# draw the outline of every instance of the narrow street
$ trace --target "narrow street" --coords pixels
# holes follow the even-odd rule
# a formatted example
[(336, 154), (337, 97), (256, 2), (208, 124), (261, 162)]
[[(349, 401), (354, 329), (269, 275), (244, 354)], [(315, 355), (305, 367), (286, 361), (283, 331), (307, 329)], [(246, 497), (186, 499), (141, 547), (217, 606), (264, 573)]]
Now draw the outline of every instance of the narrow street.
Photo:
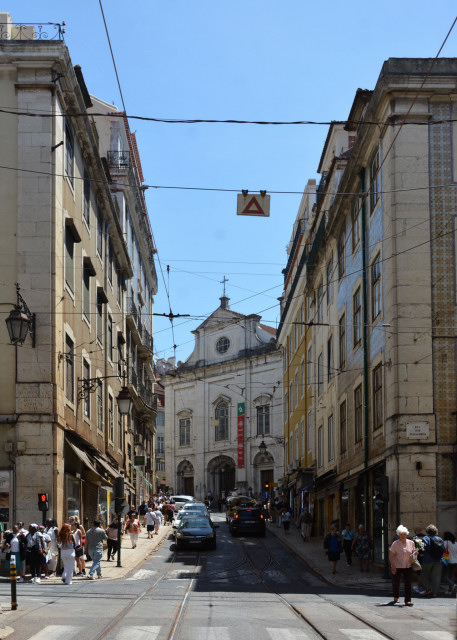
[[(402, 640), (452, 640), (455, 636), (449, 621), (455, 621), (455, 599), (443, 597), (433, 600), (415, 600), (414, 609), (390, 605), (391, 597), (384, 582), (378, 590), (366, 587), (350, 588), (325, 581), (279, 540), (270, 527), (265, 538), (231, 538), (223, 514), (214, 514), (213, 518), (219, 525), (217, 551), (175, 551), (172, 539), (164, 527), (164, 538), (153, 555), (144, 550), (145, 560), (122, 577), (91, 582), (82, 579), (66, 587), (57, 581), (43, 581), (40, 585), (18, 584), (18, 611), (5, 612), (9, 596), (9, 583), (0, 584), (3, 636), (15, 640), (53, 640), (59, 638), (87, 640), (130, 637), (136, 640), (235, 640), (248, 637), (276, 640), (314, 640), (320, 638), (331, 640), (380, 640), (387, 638)], [(115, 567), (104, 562), (104, 576), (115, 575)], [(127, 563), (129, 548), (123, 554)]]

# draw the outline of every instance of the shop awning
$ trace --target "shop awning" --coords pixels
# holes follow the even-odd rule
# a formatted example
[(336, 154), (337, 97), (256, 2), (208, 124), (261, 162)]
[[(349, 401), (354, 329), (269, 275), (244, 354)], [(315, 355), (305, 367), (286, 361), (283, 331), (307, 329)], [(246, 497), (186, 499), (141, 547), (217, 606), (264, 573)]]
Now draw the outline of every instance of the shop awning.
[(121, 474), (105, 460), (102, 458), (96, 457), (96, 462), (97, 462), (114, 478), (119, 477)]
[(97, 470), (89, 456), (85, 451), (81, 449), (77, 446), (66, 439), (66, 442), (74, 452), (84, 465), (86, 467), (92, 472), (96, 474), (97, 477), (103, 479), (103, 478)]

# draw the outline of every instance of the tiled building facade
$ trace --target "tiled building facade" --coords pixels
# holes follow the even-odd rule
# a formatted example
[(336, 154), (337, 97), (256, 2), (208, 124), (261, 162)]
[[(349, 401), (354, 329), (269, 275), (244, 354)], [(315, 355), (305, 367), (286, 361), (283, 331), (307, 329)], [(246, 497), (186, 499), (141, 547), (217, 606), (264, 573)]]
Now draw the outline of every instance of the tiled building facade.
[(316, 469), (314, 480), (315, 533), (323, 534), (332, 522), (366, 522), (375, 538), (375, 561), (385, 560), (385, 546), (400, 521), (410, 527), (436, 522), (440, 529), (456, 529), (456, 430), (455, 339), (456, 305), (455, 226), (456, 132), (452, 119), (455, 109), (452, 90), (456, 59), (438, 59), (422, 89), (421, 84), (429, 70), (430, 60), (390, 59), (384, 65), (374, 91), (358, 90), (346, 125), (331, 125), (320, 161), (316, 206), (305, 231), (307, 250), (305, 290), (313, 322), (310, 367), (314, 369), (313, 395)]

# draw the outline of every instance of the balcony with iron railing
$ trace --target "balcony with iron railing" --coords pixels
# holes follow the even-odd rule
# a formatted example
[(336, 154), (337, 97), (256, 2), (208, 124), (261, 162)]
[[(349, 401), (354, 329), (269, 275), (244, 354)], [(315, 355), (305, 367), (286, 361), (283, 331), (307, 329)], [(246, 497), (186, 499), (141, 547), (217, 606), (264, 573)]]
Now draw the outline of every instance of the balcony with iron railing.
[(153, 393), (151, 381), (143, 382), (143, 372), (133, 365), (129, 365), (127, 373), (127, 385), (133, 399), (135, 407), (139, 413), (150, 412), (157, 412), (157, 396)]
[(29, 41), (33, 42), (40, 41), (64, 41), (65, 21), (61, 24), (57, 23), (24, 23), (14, 24), (11, 20), (0, 22), (0, 40), (19, 41)]
[(126, 309), (125, 307), (126, 319), (128, 324), (132, 330), (138, 330), (139, 314), (133, 297), (128, 297), (126, 301)]
[(107, 160), (110, 170), (121, 171), (125, 172), (129, 170), (131, 166), (131, 162), (130, 151), (121, 150), (115, 151), (107, 151)]

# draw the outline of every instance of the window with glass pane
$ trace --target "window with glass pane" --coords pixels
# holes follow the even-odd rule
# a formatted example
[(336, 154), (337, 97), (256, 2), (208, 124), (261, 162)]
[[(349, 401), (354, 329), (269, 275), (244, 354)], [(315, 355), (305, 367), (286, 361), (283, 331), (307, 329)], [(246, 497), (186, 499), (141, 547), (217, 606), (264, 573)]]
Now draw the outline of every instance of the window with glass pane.
[(377, 149), (374, 155), (370, 165), (370, 213), (372, 213), (376, 205), (379, 200), (380, 194), (380, 182), (379, 159), (379, 149)]
[(96, 337), (98, 342), (102, 345), (103, 343), (103, 304), (100, 299), (97, 300), (96, 311), (97, 311), (96, 316)]
[(66, 375), (66, 396), (69, 401), (73, 403), (74, 401), (74, 342), (67, 334), (66, 339), (65, 367)]
[[(83, 403), (83, 409), (84, 415), (88, 418), (90, 418), (90, 402), (91, 394), (87, 393), (84, 398)], [(90, 366), (89, 362), (85, 359), (83, 359), (83, 380), (90, 380)]]
[(352, 251), (354, 252), (357, 246), (360, 241), (361, 233), (361, 215), (358, 198), (356, 198), (353, 203), (351, 216), (352, 224)]
[(164, 454), (164, 436), (161, 435), (157, 435), (156, 438), (156, 453), (159, 454)]
[(73, 133), (70, 126), (68, 122), (65, 125), (65, 171), (71, 185), (73, 186), (74, 180), (74, 138)]
[(118, 411), (118, 448), (122, 450), (123, 448), (123, 425), (122, 416)]
[(266, 435), (270, 434), (270, 405), (263, 405), (257, 407), (257, 435)]
[(306, 450), (305, 435), (305, 431), (304, 416), (303, 418), (302, 416), (300, 425), (301, 439), (301, 450), (303, 455), (305, 455)]
[(112, 396), (108, 394), (108, 430), (109, 440), (114, 443), (114, 400)]
[(97, 386), (96, 396), (97, 402), (97, 430), (103, 433), (104, 427), (104, 413), (103, 390), (103, 383), (101, 380)]
[(300, 309), (300, 336), (302, 337), (304, 333), (305, 313), (305, 309), (303, 304)]
[(327, 379), (329, 383), (333, 377), (334, 373), (333, 358), (333, 339), (331, 336), (328, 340), (327, 345)]
[(318, 427), (318, 467), (322, 467), (323, 465), (323, 426)]
[(98, 254), (102, 259), (103, 255), (103, 217), (100, 209), (98, 207), (97, 212), (97, 228), (96, 249)]
[(305, 392), (305, 368), (304, 361), (301, 362), (300, 371), (300, 382), (301, 392), (300, 394), (303, 399)]
[(87, 264), (83, 264), (83, 312), (85, 316), (89, 323), (91, 318), (90, 311), (90, 270)]
[(91, 187), (89, 174), (87, 170), (88, 169), (84, 169), (83, 194), (83, 216), (86, 223), (89, 228), (90, 226), (90, 207)]
[(107, 333), (108, 333), (107, 337), (108, 357), (112, 363), (114, 360), (114, 348), (113, 325), (113, 319), (108, 314), (107, 323)]
[(344, 370), (346, 363), (346, 319), (344, 313), (339, 320), (339, 336), (338, 334), (339, 342), (339, 367), (340, 371)]
[(215, 430), (215, 440), (224, 440), (228, 439), (228, 404), (224, 401), (216, 405), (215, 416), (217, 423)]
[(380, 254), (378, 254), (374, 260), (371, 266), (371, 287), (372, 309), (372, 318), (373, 320), (380, 314), (381, 310), (381, 263)]
[(362, 403), (362, 385), (359, 385), (354, 392), (354, 424), (355, 438), (355, 442), (360, 442), (362, 439), (362, 428), (363, 424)]
[(314, 382), (313, 377), (313, 371), (312, 352), (312, 347), (309, 347), (307, 355), (307, 384), (311, 386)]
[(346, 401), (343, 401), (340, 405), (339, 409), (340, 425), (340, 452), (342, 453), (346, 452), (347, 446), (347, 418)]
[(186, 446), (190, 445), (190, 438), (191, 418), (183, 418), (179, 420), (179, 438), (180, 446)]
[(362, 325), (361, 302), (361, 291), (360, 286), (356, 291), (353, 297), (353, 343), (354, 347), (358, 345), (361, 341), (362, 331)]
[(314, 441), (313, 435), (314, 433), (313, 415), (312, 410), (309, 410), (307, 416), (307, 429), (308, 447), (308, 451), (313, 451)]
[(329, 461), (333, 460), (334, 456), (334, 423), (333, 414), (328, 417), (328, 461)]
[(318, 288), (317, 297), (317, 323), (322, 323), (323, 317), (323, 284), (321, 283)]
[(345, 272), (345, 246), (346, 240), (345, 235), (345, 231), (344, 227), (338, 238), (338, 278), (340, 279), (344, 276)]
[(333, 259), (329, 259), (331, 260), (327, 263), (326, 275), (327, 281), (327, 304), (329, 304), (332, 298), (333, 294)]
[(318, 376), (317, 385), (318, 395), (321, 395), (323, 390), (323, 354), (321, 353), (318, 358)]
[(292, 414), (294, 405), (293, 392), (293, 382), (291, 381), (289, 385), (289, 392), (290, 410), (290, 414)]
[(383, 422), (382, 399), (382, 365), (378, 365), (373, 372), (373, 427), (375, 430), (382, 427)]
[(75, 289), (74, 284), (74, 239), (72, 234), (68, 226), (65, 230), (65, 280), (66, 284), (73, 293)]
[(113, 280), (113, 267), (114, 257), (112, 244), (110, 239), (108, 242), (108, 267), (107, 271), (108, 279), (109, 282), (112, 286)]
[(297, 407), (299, 399), (299, 385), (298, 372), (296, 372), (294, 377), (295, 397), (295, 407)]

